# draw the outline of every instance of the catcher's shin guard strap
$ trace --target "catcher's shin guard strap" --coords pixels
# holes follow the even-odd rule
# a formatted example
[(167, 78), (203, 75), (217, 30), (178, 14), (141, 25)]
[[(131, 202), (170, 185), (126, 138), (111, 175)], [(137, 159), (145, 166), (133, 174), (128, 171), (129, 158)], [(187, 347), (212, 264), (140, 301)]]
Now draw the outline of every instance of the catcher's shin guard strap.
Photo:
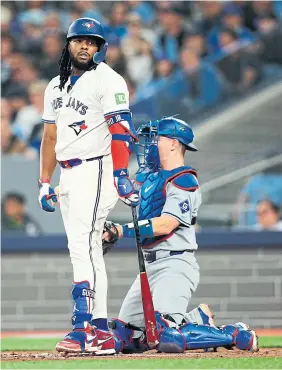
[[(136, 353), (143, 352), (149, 349), (145, 339), (144, 332), (141, 328), (135, 326), (118, 319), (113, 319), (109, 322), (109, 326), (112, 330), (114, 336), (118, 338), (122, 341), (123, 347), (122, 351), (125, 353)], [(138, 333), (138, 338), (135, 338), (137, 333)]]
[[(147, 220), (138, 221), (138, 222), (140, 233), (141, 238), (150, 238), (154, 236), (154, 233), (151, 219), (147, 219)], [(130, 223), (122, 225), (123, 233), (123, 237), (130, 238), (135, 238), (135, 232), (134, 225), (133, 223)]]

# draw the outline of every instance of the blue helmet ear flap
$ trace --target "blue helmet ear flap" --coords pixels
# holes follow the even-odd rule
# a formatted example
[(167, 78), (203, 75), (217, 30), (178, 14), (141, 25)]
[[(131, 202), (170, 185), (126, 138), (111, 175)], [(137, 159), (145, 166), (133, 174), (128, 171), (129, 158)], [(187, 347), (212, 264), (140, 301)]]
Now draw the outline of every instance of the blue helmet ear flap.
[(96, 52), (93, 57), (93, 62), (96, 64), (98, 64), (104, 61), (105, 59), (106, 54), (108, 46), (108, 43), (103, 43), (105, 44), (101, 47), (100, 51)]
[(105, 39), (104, 34), (104, 29), (100, 22), (95, 19), (91, 18), (84, 17), (76, 20), (70, 25), (67, 36), (68, 41), (75, 37), (85, 36), (92, 37), (96, 38), (99, 42), (100, 47), (93, 57), (93, 61), (96, 65), (102, 62), (106, 59), (105, 58), (108, 46)]

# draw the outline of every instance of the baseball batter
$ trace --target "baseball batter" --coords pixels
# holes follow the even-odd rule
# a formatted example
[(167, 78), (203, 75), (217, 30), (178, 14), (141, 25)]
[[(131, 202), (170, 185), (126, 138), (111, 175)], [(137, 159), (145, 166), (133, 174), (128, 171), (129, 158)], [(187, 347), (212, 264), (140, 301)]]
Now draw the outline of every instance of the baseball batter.
[(107, 317), (107, 278), (102, 250), (102, 236), (103, 226), (108, 214), (120, 197), (128, 205), (138, 205), (138, 195), (134, 194), (134, 185), (128, 177), (128, 163), (133, 143), (136, 138), (136, 133), (132, 125), (129, 107), (129, 94), (125, 80), (104, 62), (107, 46), (102, 25), (96, 20), (89, 18), (80, 18), (73, 22), (68, 31), (67, 42), (59, 62), (60, 74), (51, 80), (45, 91), (43, 120), (44, 124), (44, 132), (41, 148), (41, 164), (39, 186), (40, 190), (39, 202), (43, 210), (51, 213), (56, 209), (48, 202), (50, 198), (56, 203), (56, 196), (50, 185), (51, 178), (57, 163), (62, 167), (59, 186), (60, 207), (68, 241), (68, 246), (73, 269), (72, 299), (74, 303), (72, 321), (73, 329), (56, 347), (57, 351), (80, 352), (94, 352), (98, 354), (110, 354), (115, 352), (113, 336), (108, 332)]
[[(257, 349), (255, 332), (246, 330), (247, 326), (241, 323), (219, 329), (214, 326), (212, 314), (207, 305), (201, 305), (190, 312), (186, 313), (191, 298), (199, 283), (199, 268), (195, 255), (197, 248), (194, 226), (201, 202), (201, 194), (196, 171), (192, 168), (184, 165), (184, 157), (186, 150), (194, 152), (198, 150), (193, 143), (193, 131), (187, 123), (173, 117), (169, 117), (145, 124), (138, 129), (139, 138), (137, 154), (140, 167), (135, 178), (141, 187), (140, 192), (139, 226), (146, 264), (146, 268), (156, 314), (157, 327), (159, 334), (159, 341), (158, 350), (164, 352), (182, 352), (186, 349), (204, 348), (235, 345), (241, 349)], [(134, 352), (147, 349), (144, 334), (144, 319), (139, 275), (137, 277), (126, 296), (121, 308), (118, 319), (114, 319), (112, 325), (113, 331), (117, 337), (122, 338), (125, 350)], [(105, 249), (110, 238), (111, 227), (116, 228), (119, 237), (135, 238), (134, 224), (116, 225), (107, 222), (107, 230), (103, 235)]]

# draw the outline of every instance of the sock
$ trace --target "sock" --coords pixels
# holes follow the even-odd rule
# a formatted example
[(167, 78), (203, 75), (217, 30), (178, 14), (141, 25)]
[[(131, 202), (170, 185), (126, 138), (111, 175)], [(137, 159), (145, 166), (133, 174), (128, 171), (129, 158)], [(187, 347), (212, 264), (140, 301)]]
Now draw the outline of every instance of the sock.
[(108, 324), (108, 322), (106, 318), (100, 318), (98, 319), (92, 319), (91, 324), (101, 330), (108, 331), (109, 331)]

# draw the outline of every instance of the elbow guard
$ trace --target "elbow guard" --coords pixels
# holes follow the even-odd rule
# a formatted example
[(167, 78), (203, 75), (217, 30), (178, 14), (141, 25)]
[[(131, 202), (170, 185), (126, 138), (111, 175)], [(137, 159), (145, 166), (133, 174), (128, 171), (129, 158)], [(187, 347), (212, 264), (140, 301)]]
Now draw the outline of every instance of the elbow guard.
[(112, 131), (111, 127), (116, 125), (117, 124), (122, 127), (123, 127), (125, 131), (133, 140), (133, 142), (138, 140), (138, 136), (132, 122), (132, 115), (130, 111), (120, 111), (122, 112), (114, 113), (110, 113), (105, 115), (105, 118), (109, 128), (110, 132), (112, 132)]

